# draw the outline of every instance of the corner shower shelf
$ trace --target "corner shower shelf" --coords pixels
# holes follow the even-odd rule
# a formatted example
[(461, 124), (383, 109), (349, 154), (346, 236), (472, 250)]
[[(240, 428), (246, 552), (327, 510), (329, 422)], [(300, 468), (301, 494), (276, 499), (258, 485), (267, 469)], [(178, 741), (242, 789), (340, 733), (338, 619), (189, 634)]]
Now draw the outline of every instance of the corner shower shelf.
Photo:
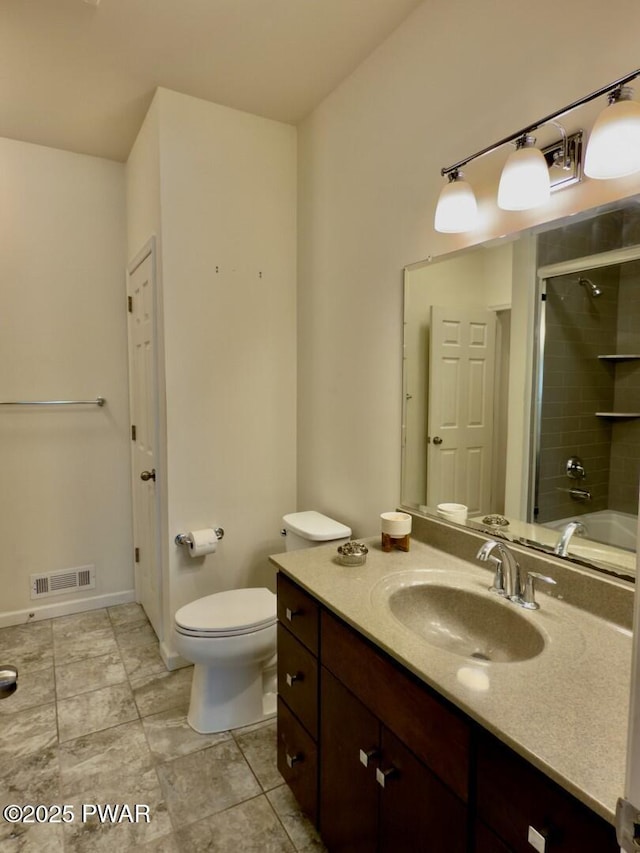
[(621, 419), (626, 418), (640, 418), (640, 412), (596, 412), (596, 417), (611, 418), (617, 418)]
[(607, 355), (599, 355), (598, 358), (602, 360), (618, 361), (631, 360), (636, 360), (640, 359), (640, 354), (609, 354)]

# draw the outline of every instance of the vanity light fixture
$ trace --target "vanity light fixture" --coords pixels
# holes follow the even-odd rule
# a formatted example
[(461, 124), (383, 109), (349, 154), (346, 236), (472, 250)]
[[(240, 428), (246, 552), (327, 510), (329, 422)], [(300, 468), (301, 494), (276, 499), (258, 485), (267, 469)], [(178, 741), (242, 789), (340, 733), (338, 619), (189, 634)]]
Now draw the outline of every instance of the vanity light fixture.
[(600, 114), (593, 125), (586, 154), (584, 169), (587, 176), (596, 179), (607, 179), (627, 176), (640, 170), (640, 104), (632, 100), (633, 88), (626, 86), (619, 86), (608, 94), (609, 104)]
[(516, 140), (516, 149), (509, 156), (502, 170), (498, 192), (498, 206), (505, 210), (524, 210), (534, 208), (549, 200), (551, 185), (548, 166), (545, 158), (540, 149), (535, 147), (535, 136), (524, 135)]
[[(556, 119), (603, 95), (609, 95), (609, 104), (594, 123), (586, 152), (585, 173), (590, 178), (604, 179), (627, 176), (640, 170), (640, 104), (631, 99), (632, 90), (626, 84), (640, 76), (640, 68), (612, 82), (450, 166), (441, 169), (442, 176), (448, 178), (448, 183), (440, 193), (436, 210), (434, 228), (442, 233), (462, 233), (473, 229), (477, 218), (477, 206), (472, 187), (462, 178), (461, 167), (509, 143), (514, 143), (516, 147), (507, 160), (501, 176), (498, 195), (498, 207), (507, 210), (527, 210), (545, 203), (550, 192), (582, 180), (582, 130), (569, 136)], [(550, 123), (560, 130), (563, 139), (540, 150), (535, 147), (533, 132)]]
[(439, 198), (435, 216), (435, 229), (443, 233), (459, 233), (471, 230), (476, 226), (478, 211), (475, 195), (471, 187), (457, 168), (448, 173), (448, 182), (441, 191)]

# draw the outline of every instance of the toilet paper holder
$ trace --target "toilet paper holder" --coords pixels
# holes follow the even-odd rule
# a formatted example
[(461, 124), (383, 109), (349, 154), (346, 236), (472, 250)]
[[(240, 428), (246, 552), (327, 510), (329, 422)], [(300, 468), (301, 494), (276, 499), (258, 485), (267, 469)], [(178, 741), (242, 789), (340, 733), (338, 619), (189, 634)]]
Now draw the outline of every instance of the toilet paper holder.
[[(176, 545), (186, 545), (191, 546), (193, 543), (192, 537), (188, 534), (177, 534), (174, 541)], [(219, 527), (213, 529), (219, 542), (224, 536), (224, 529)]]

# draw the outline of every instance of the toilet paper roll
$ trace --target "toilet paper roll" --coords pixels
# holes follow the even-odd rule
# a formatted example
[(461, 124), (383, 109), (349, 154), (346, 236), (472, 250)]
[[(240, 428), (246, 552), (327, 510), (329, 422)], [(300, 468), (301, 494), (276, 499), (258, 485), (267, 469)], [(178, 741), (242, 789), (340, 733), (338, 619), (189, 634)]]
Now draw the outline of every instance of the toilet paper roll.
[(189, 553), (191, 557), (198, 557), (213, 553), (216, 551), (218, 540), (215, 530), (211, 528), (190, 531), (188, 535), (191, 540), (189, 544)]

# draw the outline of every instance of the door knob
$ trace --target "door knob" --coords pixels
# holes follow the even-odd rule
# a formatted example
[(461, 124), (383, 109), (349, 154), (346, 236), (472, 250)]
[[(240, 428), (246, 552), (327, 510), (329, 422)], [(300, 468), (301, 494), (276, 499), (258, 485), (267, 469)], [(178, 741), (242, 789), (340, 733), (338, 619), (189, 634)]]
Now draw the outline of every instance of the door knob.
[(436, 435), (433, 439), (433, 444), (438, 445), (442, 444), (443, 443), (443, 439), (441, 437), (437, 436)]
[(156, 481), (156, 473), (155, 468), (150, 471), (143, 471), (140, 475), (140, 479), (146, 482), (150, 480)]

